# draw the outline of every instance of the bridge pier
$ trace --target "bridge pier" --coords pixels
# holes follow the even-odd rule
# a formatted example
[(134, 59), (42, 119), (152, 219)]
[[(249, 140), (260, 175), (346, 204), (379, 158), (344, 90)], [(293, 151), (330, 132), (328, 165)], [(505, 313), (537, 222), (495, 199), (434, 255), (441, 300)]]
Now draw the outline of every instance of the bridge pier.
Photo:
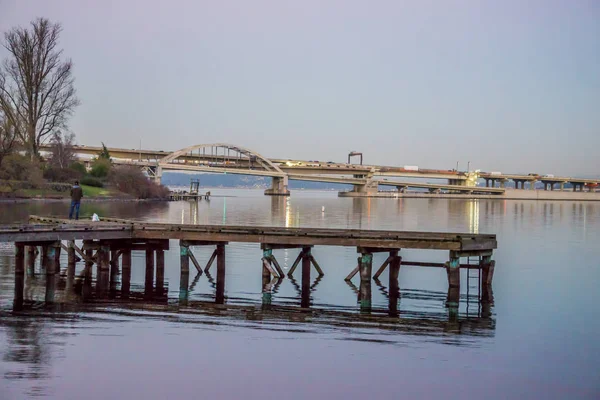
[(361, 193), (367, 193), (371, 194), (379, 192), (378, 191), (378, 184), (377, 182), (367, 178), (366, 183), (362, 184), (353, 184), (353, 188), (352, 192)]
[(288, 187), (288, 175), (281, 177), (272, 177), (272, 184), (271, 188), (265, 190), (264, 194), (272, 196), (289, 196), (290, 194)]

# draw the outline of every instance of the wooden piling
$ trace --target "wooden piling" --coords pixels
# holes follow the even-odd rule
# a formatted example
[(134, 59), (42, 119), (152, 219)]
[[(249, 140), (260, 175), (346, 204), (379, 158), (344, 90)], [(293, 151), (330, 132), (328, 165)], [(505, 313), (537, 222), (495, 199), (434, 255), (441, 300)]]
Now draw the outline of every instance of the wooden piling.
[(452, 321), (458, 319), (458, 310), (460, 298), (460, 288), (455, 286), (450, 286), (448, 290), (446, 305), (449, 311), (449, 319)]
[[(155, 250), (149, 244), (145, 251), (146, 270), (145, 271), (145, 293), (146, 297), (151, 297), (153, 289), (154, 275), (154, 268), (155, 260), (154, 256)], [(188, 260), (189, 263), (189, 257)]]
[(156, 290), (157, 294), (162, 295), (164, 288), (164, 267), (165, 269), (164, 260), (164, 250), (160, 249), (156, 249)]
[(226, 266), (225, 261), (225, 245), (219, 244), (216, 249), (217, 257), (217, 271), (216, 294), (216, 298), (215, 302), (218, 304), (224, 304), (225, 300), (224, 291), (225, 293), (225, 270)]
[(119, 271), (119, 258), (121, 253), (115, 249), (110, 250), (110, 284), (111, 292), (115, 292), (117, 287)]
[(104, 244), (97, 250), (97, 265), (96, 288), (96, 295), (100, 300), (106, 296), (109, 286), (110, 280), (110, 247)]
[(481, 282), (482, 286), (491, 286), (492, 284), (493, 277), (495, 265), (495, 261), (491, 260), (491, 256), (484, 256), (481, 261), (480, 266), (482, 274), (482, 280)]
[(369, 312), (371, 309), (371, 285), (372, 263), (373, 256), (372, 253), (363, 253), (359, 259), (359, 271), (361, 280), (360, 285), (360, 307), (361, 311)]
[(180, 283), (179, 300), (181, 305), (187, 305), (188, 298), (189, 294), (189, 264), (190, 260), (189, 255), (189, 246), (182, 241), (180, 241)]
[(121, 290), (121, 296), (124, 298), (128, 298), (130, 294), (131, 270), (132, 259), (131, 254), (131, 249), (124, 249), (121, 256), (122, 258), (122, 267)]
[(37, 256), (37, 247), (35, 246), (27, 246), (27, 275), (30, 276), (34, 276), (35, 274), (35, 263)]
[(101, 271), (106, 271), (108, 272), (110, 268), (110, 248), (108, 245), (102, 244), (98, 252), (98, 259), (99, 267)]
[(46, 245), (42, 245), (41, 248), (40, 265), (42, 269), (46, 269), (48, 265), (48, 246)]
[(190, 261), (189, 252), (189, 246), (180, 243), (180, 260), (181, 270), (182, 274), (184, 272), (189, 274), (189, 265)]
[(67, 293), (72, 292), (74, 283), (74, 281), (76, 264), (75, 243), (73, 239), (68, 242), (67, 253), (68, 257), (67, 274), (66, 289)]
[(449, 287), (455, 287), (460, 288), (460, 258), (451, 251), (450, 254), (450, 259), (448, 263), (447, 261), (446, 267)]
[(13, 311), (19, 311), (23, 309), (24, 297), (25, 268), (25, 250), (24, 245), (20, 243), (15, 243), (15, 275), (14, 292)]
[(85, 278), (85, 282), (87, 285), (91, 285), (93, 261), (92, 262), (93, 256), (93, 251), (92, 249), (88, 249), (86, 250), (85, 251), (86, 258), (85, 265), (85, 272), (84, 274)]

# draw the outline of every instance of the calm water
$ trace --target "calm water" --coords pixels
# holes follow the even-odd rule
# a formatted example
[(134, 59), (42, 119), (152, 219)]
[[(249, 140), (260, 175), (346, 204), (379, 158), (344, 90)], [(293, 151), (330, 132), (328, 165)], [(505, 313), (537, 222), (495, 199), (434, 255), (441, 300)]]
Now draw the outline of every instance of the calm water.
[[(373, 286), (373, 313), (360, 314), (355, 287), (342, 280), (356, 264), (356, 248), (317, 247), (312, 251), (326, 275), (318, 281), (313, 272), (312, 312), (298, 311), (300, 271), (296, 271), (297, 282), (286, 279), (275, 289), (271, 306), (262, 306), (260, 248), (255, 244), (227, 245), (226, 306), (214, 306), (215, 280), (204, 275), (190, 278), (190, 296), (187, 306), (179, 303), (179, 260), (176, 240), (166, 254), (166, 295), (149, 303), (139, 300), (84, 300), (66, 290), (63, 276), (53, 307), (44, 306), (45, 276), (36, 264), (36, 275), (26, 277), (26, 311), (13, 315), (14, 259), (12, 246), (0, 246), (0, 400), (39, 397), (67, 399), (144, 398), (294, 399), (315, 398), (541, 398), (600, 398), (600, 203), (389, 199), (338, 199), (336, 193), (295, 191), (289, 199), (270, 198), (251, 190), (213, 190), (214, 198), (198, 203), (84, 203), (81, 213), (179, 223), (260, 225), (496, 233), (498, 237), (492, 308), (480, 308), (476, 300), (477, 284), (463, 273), (461, 287), (462, 295), (458, 318), (451, 317), (446, 306), (447, 281), (444, 269), (402, 266), (400, 273), (400, 318), (387, 316), (387, 272), (382, 275), (381, 284)], [(31, 203), (27, 204), (0, 204), (0, 223), (26, 221), (29, 214), (66, 215), (67, 203)], [(447, 251), (401, 251), (404, 260), (446, 262)], [(144, 259), (134, 252), (131, 292), (144, 292)], [(274, 253), (284, 269), (290, 267), (297, 255), (297, 250), (278, 250)], [(193, 251), (204, 264), (213, 250), (197, 248)], [(374, 258), (374, 271), (387, 256), (380, 254)]]

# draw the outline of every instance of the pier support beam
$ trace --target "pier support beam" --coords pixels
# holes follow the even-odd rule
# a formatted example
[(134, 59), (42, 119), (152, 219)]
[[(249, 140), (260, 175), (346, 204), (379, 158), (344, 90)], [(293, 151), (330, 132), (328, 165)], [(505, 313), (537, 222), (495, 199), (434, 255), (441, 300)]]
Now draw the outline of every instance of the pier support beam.
[(276, 196), (289, 196), (290, 194), (288, 187), (288, 176), (286, 175), (283, 177), (272, 177), (272, 186), (264, 192), (265, 195)]
[(15, 275), (14, 292), (13, 311), (19, 311), (23, 309), (24, 297), (25, 268), (25, 246), (20, 243), (15, 243)]

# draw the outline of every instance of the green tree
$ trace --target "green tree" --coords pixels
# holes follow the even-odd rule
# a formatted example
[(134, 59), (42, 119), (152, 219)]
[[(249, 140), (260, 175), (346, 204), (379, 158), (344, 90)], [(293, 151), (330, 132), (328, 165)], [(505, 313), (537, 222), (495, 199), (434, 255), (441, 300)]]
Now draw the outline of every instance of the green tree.
[(104, 143), (102, 141), (102, 149), (98, 155), (98, 158), (101, 159), (110, 160), (111, 158), (110, 153), (108, 149)]

